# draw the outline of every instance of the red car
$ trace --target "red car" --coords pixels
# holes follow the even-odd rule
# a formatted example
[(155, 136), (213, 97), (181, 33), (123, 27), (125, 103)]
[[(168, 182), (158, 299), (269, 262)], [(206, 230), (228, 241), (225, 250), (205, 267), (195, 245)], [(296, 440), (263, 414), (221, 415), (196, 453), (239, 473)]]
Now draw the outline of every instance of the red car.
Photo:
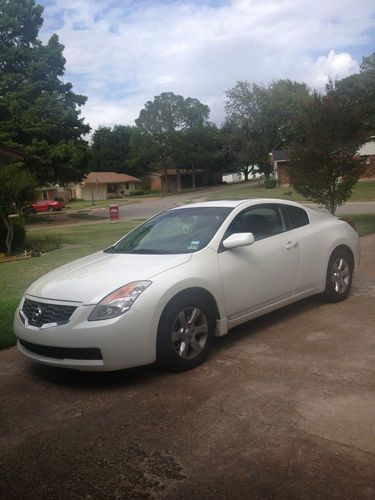
[(34, 203), (29, 206), (30, 211), (34, 213), (41, 212), (46, 212), (44, 211), (53, 212), (58, 210), (62, 210), (65, 206), (64, 203), (60, 201), (48, 200), (41, 200)]

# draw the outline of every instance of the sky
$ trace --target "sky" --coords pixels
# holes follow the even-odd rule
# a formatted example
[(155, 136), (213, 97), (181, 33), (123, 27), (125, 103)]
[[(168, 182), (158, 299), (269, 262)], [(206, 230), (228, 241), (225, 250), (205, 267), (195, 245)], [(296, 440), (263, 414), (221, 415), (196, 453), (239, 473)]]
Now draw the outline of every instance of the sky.
[(340, 79), (358, 71), (362, 57), (371, 54), (375, 49), (375, 0), (108, 0), (37, 0), (44, 8), (44, 23), (39, 37), (45, 42), (56, 32), (65, 48), (66, 72), (64, 79), (72, 83), (74, 92), (88, 96), (88, 100), (81, 113), (94, 130), (100, 125), (111, 126), (115, 124), (132, 125), (146, 102), (163, 92), (170, 92), (199, 99), (211, 108), (210, 120), (221, 126), (225, 116), (225, 91), (235, 86), (236, 82), (243, 80), (267, 85), (273, 80), (285, 78), (307, 83), (311, 88), (323, 89), (329, 78)]

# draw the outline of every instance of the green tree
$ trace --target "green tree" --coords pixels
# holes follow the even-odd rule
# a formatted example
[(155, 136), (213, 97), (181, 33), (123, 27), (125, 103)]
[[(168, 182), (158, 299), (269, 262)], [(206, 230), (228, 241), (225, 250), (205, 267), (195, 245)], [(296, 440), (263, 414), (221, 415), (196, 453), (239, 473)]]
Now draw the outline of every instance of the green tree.
[(213, 124), (207, 124), (205, 125), (198, 125), (175, 133), (172, 144), (172, 155), (177, 166), (183, 168), (190, 169), (192, 173), (192, 184), (193, 190), (196, 186), (196, 169), (207, 169), (212, 171), (222, 170), (226, 166), (225, 157), (223, 154), (224, 140), (223, 132)]
[(243, 171), (246, 179), (251, 172), (257, 169), (264, 173), (267, 178), (272, 171), (269, 154), (276, 149), (289, 147), (295, 135), (295, 116), (306, 101), (310, 99), (309, 89), (305, 84), (286, 80), (278, 80), (267, 86), (262, 86), (243, 81), (237, 83), (235, 87), (227, 91), (226, 114), (226, 122), (225, 127), (228, 133), (228, 148), (232, 155), (233, 161), (239, 170)]
[(0, 166), (0, 218), (7, 230), (6, 241), (5, 241), (8, 255), (12, 252), (13, 230), (13, 222), (9, 215), (16, 210), (20, 210), (24, 206), (25, 202), (30, 201), (34, 198), (35, 194), (36, 182), (32, 175), (19, 163), (9, 163)]
[(296, 125), (298, 132), (290, 155), (291, 163), (289, 169), (290, 183), (296, 191), (312, 201), (323, 205), (332, 213), (350, 197), (353, 187), (357, 181), (363, 169), (362, 161), (355, 155), (363, 139), (361, 114), (356, 106), (333, 95), (323, 96), (314, 93), (313, 98), (303, 109), (296, 121)]
[(360, 73), (356, 74), (335, 82), (330, 82), (327, 86), (327, 95), (337, 95), (341, 100), (346, 100), (351, 104), (356, 106), (358, 110), (362, 115), (363, 127), (367, 134), (370, 135), (375, 133), (375, 51), (371, 55), (364, 57), (360, 66)]
[(131, 138), (135, 127), (120, 125), (115, 125), (113, 128), (101, 126), (95, 131), (92, 137), (90, 150), (91, 154), (89, 165), (92, 170), (101, 171), (113, 171), (121, 173), (126, 173), (134, 175), (138, 175), (143, 173), (142, 169), (137, 167), (132, 161)]
[(138, 132), (136, 136), (138, 149), (136, 153), (138, 160), (145, 156), (149, 158), (149, 151), (146, 149), (151, 147), (153, 158), (153, 165), (162, 167), (167, 181), (167, 190), (170, 190), (168, 174), (167, 170), (169, 166), (175, 165), (175, 147), (177, 134), (208, 125), (209, 108), (198, 100), (190, 97), (186, 98), (182, 96), (169, 92), (155, 97), (153, 101), (148, 101), (145, 105), (136, 121)]
[(80, 107), (86, 102), (86, 97), (73, 93), (71, 83), (65, 83), (60, 79), (64, 74), (65, 60), (63, 56), (63, 47), (59, 42), (57, 35), (53, 35), (45, 46), (37, 37), (43, 22), (42, 16), (43, 8), (35, 4), (34, 0), (0, 0), (0, 142), (8, 146), (23, 152), (25, 156), (25, 166), (36, 178), (40, 184), (51, 182), (66, 182), (81, 179), (85, 171), (88, 158), (88, 143), (81, 137), (91, 130), (80, 117)]

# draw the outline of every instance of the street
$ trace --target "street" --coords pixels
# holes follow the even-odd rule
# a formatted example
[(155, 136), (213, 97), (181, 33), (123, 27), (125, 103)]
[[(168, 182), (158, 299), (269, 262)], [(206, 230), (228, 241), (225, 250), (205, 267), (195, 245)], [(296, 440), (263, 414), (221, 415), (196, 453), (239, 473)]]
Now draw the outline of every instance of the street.
[[(196, 192), (191, 192), (178, 195), (161, 198), (147, 200), (145, 199), (138, 203), (133, 203), (123, 206), (119, 206), (121, 219), (145, 219), (153, 216), (165, 210), (186, 204), (205, 201), (206, 197), (215, 192), (219, 192), (222, 190), (228, 191), (228, 186), (217, 186), (208, 190), (200, 190)], [(375, 202), (348, 202), (337, 209), (336, 215), (357, 214), (375, 214)], [(89, 211), (94, 215), (103, 216), (108, 214), (108, 208), (93, 208)], [(317, 206), (311, 203), (306, 203), (307, 206), (315, 207)]]

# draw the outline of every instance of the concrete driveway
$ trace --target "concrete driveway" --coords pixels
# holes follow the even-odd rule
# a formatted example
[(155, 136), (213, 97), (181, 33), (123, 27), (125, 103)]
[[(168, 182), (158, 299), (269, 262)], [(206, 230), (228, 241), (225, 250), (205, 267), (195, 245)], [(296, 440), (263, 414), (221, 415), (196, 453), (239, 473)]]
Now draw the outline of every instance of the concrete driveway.
[(84, 374), (51, 369), (31, 364), (13, 348), (0, 353), (0, 498), (9, 499), (195, 498), (364, 499), (375, 499), (375, 268), (374, 264), (375, 236), (363, 238), (363, 256), (361, 270), (349, 299), (341, 304), (324, 304), (314, 297), (234, 329), (228, 336), (217, 340), (207, 364), (182, 375), (164, 373), (150, 367), (110, 374)]

